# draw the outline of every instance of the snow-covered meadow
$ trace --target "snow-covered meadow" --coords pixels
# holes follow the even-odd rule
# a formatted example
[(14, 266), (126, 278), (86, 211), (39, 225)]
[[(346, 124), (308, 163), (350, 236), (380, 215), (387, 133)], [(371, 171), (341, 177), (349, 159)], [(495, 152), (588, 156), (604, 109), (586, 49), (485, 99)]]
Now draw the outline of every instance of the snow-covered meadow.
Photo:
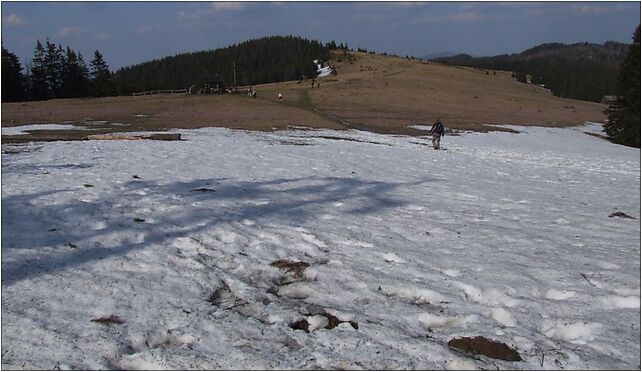
[[(517, 128), (521, 134), (497, 133), (445, 136), (442, 151), (432, 150), (429, 138), (382, 135), (356, 131), (292, 130), (267, 133), (211, 128), (181, 132), (185, 141), (95, 141), (2, 145), (2, 369), (434, 369), (640, 369), (640, 151), (610, 143), (582, 132), (598, 130), (596, 125), (573, 128)], [(516, 348), (524, 361), (510, 362), (455, 352), (446, 343), (455, 337), (480, 335)], [(123, 323), (104, 324), (93, 320), (112, 316)], [(291, 327), (304, 319), (309, 332)], [(635, 218), (608, 217), (617, 211)], [(334, 319), (341, 322), (332, 329), (323, 328)]]

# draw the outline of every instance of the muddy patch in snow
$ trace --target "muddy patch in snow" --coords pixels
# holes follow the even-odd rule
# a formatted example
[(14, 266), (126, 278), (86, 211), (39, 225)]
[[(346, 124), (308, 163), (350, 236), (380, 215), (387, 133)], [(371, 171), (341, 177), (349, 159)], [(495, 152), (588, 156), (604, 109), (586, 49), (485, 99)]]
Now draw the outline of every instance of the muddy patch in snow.
[(282, 281), (282, 285), (288, 284), (296, 281), (300, 281), (305, 279), (304, 270), (311, 265), (307, 262), (299, 261), (293, 261), (286, 259), (281, 259), (273, 262), (269, 265), (279, 269), (286, 273), (286, 277)]
[(105, 316), (98, 318), (89, 320), (93, 322), (105, 325), (106, 325), (122, 324), (126, 322), (120, 317), (115, 315), (108, 315), (110, 316)]
[(619, 211), (615, 212), (614, 212), (609, 215), (610, 218), (617, 217), (629, 219), (635, 219), (635, 218), (630, 216), (623, 212)]
[(307, 333), (313, 332), (320, 329), (334, 329), (342, 323), (347, 323), (356, 330), (359, 330), (358, 323), (352, 320), (341, 320), (336, 316), (331, 314), (321, 307), (312, 305), (309, 309), (307, 313), (305, 314), (307, 317), (294, 322), (289, 325), (292, 329), (303, 330)]
[(483, 355), (490, 358), (511, 361), (522, 361), (521, 357), (517, 351), (509, 347), (504, 343), (488, 339), (482, 336), (477, 336), (475, 337), (464, 337), (452, 339), (448, 342), (448, 346), (453, 349), (466, 354)]

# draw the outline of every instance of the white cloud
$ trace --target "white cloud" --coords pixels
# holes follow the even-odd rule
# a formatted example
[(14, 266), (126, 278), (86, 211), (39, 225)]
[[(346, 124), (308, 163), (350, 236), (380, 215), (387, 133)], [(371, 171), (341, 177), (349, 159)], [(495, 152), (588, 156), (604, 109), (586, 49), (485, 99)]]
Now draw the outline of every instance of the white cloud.
[(410, 8), (421, 7), (426, 5), (426, 3), (422, 2), (404, 1), (401, 1), (392, 3), (394, 5), (393, 6), (405, 8)]
[(198, 22), (198, 21), (210, 19), (219, 15), (228, 14), (231, 12), (239, 11), (247, 8), (247, 7), (250, 2), (242, 1), (237, 2), (219, 1), (208, 3), (196, 3), (199, 5), (178, 12), (178, 16), (179, 20), (189, 22)]
[(138, 27), (135, 31), (135, 33), (140, 34), (157, 33), (163, 31), (163, 26), (159, 24), (154, 24), (154, 25)]
[(9, 25), (10, 26), (21, 26), (29, 24), (30, 22), (29, 20), (25, 18), (14, 13), (13, 13), (8, 16), (2, 18), (3, 22)]
[(456, 22), (472, 22), (483, 21), (489, 19), (489, 17), (481, 13), (473, 11), (466, 11), (464, 12), (460, 12), (447, 16), (448, 20)]
[(67, 26), (69, 27), (64, 27), (58, 31), (56, 32), (56, 36), (61, 37), (77, 36), (84, 32), (81, 28), (73, 26)]
[(110, 40), (114, 37), (110, 34), (104, 33), (99, 33), (95, 35), (95, 38), (99, 40)]
[(608, 13), (612, 12), (621, 11), (627, 8), (623, 4), (609, 5), (597, 6), (599, 5), (576, 5), (571, 8), (576, 12), (583, 15), (598, 14)]
[(224, 1), (218, 2), (212, 2), (211, 4), (213, 9), (217, 11), (229, 11), (242, 10), (247, 4), (243, 2), (238, 1), (236, 2), (230, 2)]
[(480, 12), (472, 11), (463, 11), (461, 12), (454, 12), (449, 14), (441, 15), (420, 15), (412, 18), (412, 23), (444, 23), (442, 22), (461, 23), (478, 22), (487, 21), (493, 19), (493, 16), (487, 15)]

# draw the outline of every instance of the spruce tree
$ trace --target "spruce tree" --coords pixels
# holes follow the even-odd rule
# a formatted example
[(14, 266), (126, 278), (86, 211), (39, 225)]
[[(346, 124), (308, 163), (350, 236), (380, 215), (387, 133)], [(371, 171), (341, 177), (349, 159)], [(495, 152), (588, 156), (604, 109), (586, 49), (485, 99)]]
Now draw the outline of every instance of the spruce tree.
[(1, 50), (2, 56), (2, 71), (1, 75), (2, 77), (2, 102), (10, 102), (21, 101), (25, 99), (25, 83), (20, 62), (17, 56), (5, 49), (3, 45)]
[(56, 45), (47, 39), (45, 51), (44, 63), (46, 74), (46, 80), (50, 97), (55, 98), (63, 97), (62, 91), (63, 71), (65, 64), (65, 59), (64, 52), (61, 46), (56, 47)]
[(67, 98), (80, 97), (88, 96), (88, 78), (86, 74), (86, 66), (83, 66), (85, 61), (82, 61), (82, 56), (77, 55), (71, 48), (67, 47), (65, 61), (65, 65), (63, 69), (62, 90), (63, 96)]
[(618, 84), (618, 94), (617, 101), (609, 107), (609, 113), (608, 122), (605, 126), (606, 133), (613, 142), (629, 146), (640, 148), (640, 123), (641, 117), (640, 112), (641, 98), (640, 91), (641, 87), (640, 82), (640, 70), (641, 66), (640, 59), (640, 26), (638, 26), (633, 35), (633, 42), (630, 46), (625, 60), (621, 66)]
[(45, 50), (39, 40), (37, 40), (34, 52), (34, 56), (31, 63), (31, 68), (29, 69), (30, 91), (30, 97), (34, 100), (45, 100), (50, 98), (47, 80), (47, 73), (45, 65)]
[(97, 49), (94, 54), (94, 57), (90, 63), (90, 78), (94, 96), (101, 97), (113, 94), (113, 90), (110, 82), (111, 76), (108, 65), (104, 60), (102, 55)]

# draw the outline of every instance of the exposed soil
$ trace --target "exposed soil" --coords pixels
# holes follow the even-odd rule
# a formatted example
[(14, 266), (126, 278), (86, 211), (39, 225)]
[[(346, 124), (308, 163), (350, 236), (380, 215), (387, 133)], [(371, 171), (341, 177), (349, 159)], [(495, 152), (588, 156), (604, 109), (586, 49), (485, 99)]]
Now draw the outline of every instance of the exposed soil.
[(614, 212), (609, 215), (609, 217), (617, 217), (631, 219), (635, 219), (635, 218), (628, 215), (623, 212), (619, 211), (618, 212)]
[(92, 322), (94, 322), (106, 325), (121, 324), (125, 323), (124, 319), (123, 321), (119, 316), (113, 315), (109, 315), (111, 316), (105, 316), (98, 318), (89, 320)]
[(301, 320), (294, 322), (289, 325), (292, 329), (298, 330), (302, 330), (308, 333), (310, 332), (308, 326), (309, 328), (309, 324), (306, 319), (301, 319)]
[(306, 262), (298, 261), (293, 261), (285, 259), (281, 259), (283, 260), (278, 260), (271, 263), (270, 265), (274, 267), (278, 268), (288, 273), (295, 279), (299, 279), (303, 278), (303, 272), (306, 268), (310, 266), (310, 264)]
[(463, 337), (455, 339), (451, 339), (448, 343), (448, 346), (460, 352), (478, 355), (483, 355), (490, 358), (511, 361), (522, 361), (522, 359), (516, 350), (512, 349), (502, 342), (494, 341), (481, 336), (474, 337)]

